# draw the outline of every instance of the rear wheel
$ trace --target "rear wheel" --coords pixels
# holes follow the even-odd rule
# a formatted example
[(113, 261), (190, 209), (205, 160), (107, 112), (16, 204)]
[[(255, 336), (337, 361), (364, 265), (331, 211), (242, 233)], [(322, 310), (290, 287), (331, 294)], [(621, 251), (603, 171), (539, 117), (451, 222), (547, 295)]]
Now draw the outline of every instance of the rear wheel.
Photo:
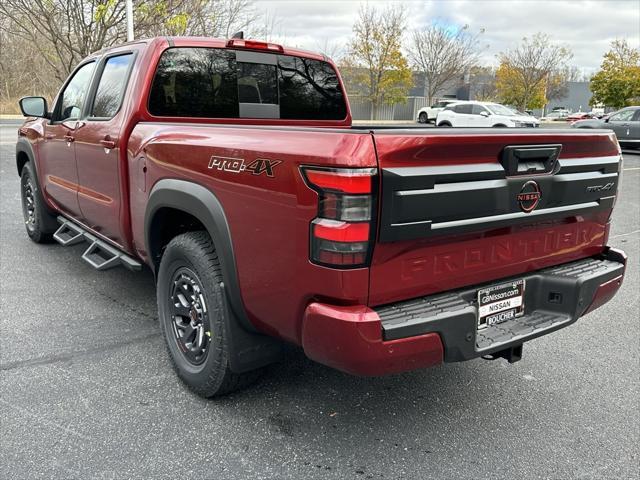
[(419, 115), (419, 123), (425, 124), (428, 123), (428, 117), (426, 113), (427, 112), (421, 112)]
[(448, 122), (440, 122), (442, 123), (438, 124), (438, 127), (449, 128), (453, 126)]
[(22, 169), (20, 177), (23, 216), (27, 233), (30, 239), (37, 243), (48, 243), (52, 241), (52, 236), (57, 225), (55, 217), (48, 212), (41, 194), (31, 162), (26, 162)]
[(506, 128), (506, 125), (502, 124), (497, 124), (492, 126), (494, 127), (492, 128)]
[(173, 238), (165, 249), (158, 272), (157, 295), (160, 324), (168, 351), (176, 373), (194, 392), (204, 397), (211, 397), (224, 394), (241, 388), (255, 380), (261, 371), (253, 371), (241, 374), (232, 373), (229, 366), (229, 338), (225, 325), (225, 300), (221, 285), (223, 279), (218, 257), (210, 237), (205, 231), (185, 233)]

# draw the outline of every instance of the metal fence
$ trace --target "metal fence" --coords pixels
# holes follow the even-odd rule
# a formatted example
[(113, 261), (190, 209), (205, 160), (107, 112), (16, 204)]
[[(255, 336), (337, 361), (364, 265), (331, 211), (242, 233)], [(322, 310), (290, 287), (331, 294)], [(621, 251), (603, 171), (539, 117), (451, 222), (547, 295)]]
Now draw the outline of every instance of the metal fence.
[[(393, 104), (387, 104), (379, 106), (377, 114), (373, 120), (405, 120), (410, 121), (416, 119), (418, 110), (427, 105), (427, 97), (411, 96), (413, 97), (406, 97), (406, 101)], [(371, 120), (371, 112), (372, 108), (371, 104), (367, 99), (360, 96), (349, 96), (349, 100), (351, 108), (352, 116), (354, 120)]]

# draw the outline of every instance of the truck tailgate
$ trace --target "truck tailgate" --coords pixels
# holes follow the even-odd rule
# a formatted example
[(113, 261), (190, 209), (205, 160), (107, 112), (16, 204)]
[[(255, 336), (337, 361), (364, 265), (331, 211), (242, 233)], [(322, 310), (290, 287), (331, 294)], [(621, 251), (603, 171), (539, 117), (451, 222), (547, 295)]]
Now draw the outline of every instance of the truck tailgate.
[(621, 156), (615, 136), (607, 131), (510, 130), (425, 129), (421, 130), (372, 130), (380, 171), (380, 205), (378, 221), (378, 235), (371, 264), (369, 304), (375, 306), (511, 276), (597, 254), (601, 251), (607, 240), (609, 219), (617, 190)]

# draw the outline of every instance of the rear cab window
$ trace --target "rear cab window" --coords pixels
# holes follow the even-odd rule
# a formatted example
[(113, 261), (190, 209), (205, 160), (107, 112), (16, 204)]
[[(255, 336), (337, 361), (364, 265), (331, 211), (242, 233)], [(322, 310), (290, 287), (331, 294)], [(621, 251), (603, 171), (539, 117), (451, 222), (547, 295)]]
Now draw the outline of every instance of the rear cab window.
[(263, 118), (305, 120), (343, 120), (347, 114), (346, 102), (336, 72), (330, 64), (324, 61), (286, 55), (215, 48), (174, 47), (167, 50), (162, 54), (153, 79), (148, 105), (149, 112), (154, 116), (168, 117), (231, 118)]

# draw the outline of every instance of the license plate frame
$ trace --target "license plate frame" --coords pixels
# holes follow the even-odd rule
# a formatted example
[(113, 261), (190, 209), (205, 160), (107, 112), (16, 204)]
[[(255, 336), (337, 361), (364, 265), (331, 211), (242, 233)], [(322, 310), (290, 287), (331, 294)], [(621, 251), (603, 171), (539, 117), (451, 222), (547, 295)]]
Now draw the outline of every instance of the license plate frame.
[(525, 301), (524, 297), (526, 284), (525, 279), (520, 279), (479, 289), (477, 293), (478, 315), (477, 329), (482, 330), (491, 326), (500, 324), (524, 315)]

